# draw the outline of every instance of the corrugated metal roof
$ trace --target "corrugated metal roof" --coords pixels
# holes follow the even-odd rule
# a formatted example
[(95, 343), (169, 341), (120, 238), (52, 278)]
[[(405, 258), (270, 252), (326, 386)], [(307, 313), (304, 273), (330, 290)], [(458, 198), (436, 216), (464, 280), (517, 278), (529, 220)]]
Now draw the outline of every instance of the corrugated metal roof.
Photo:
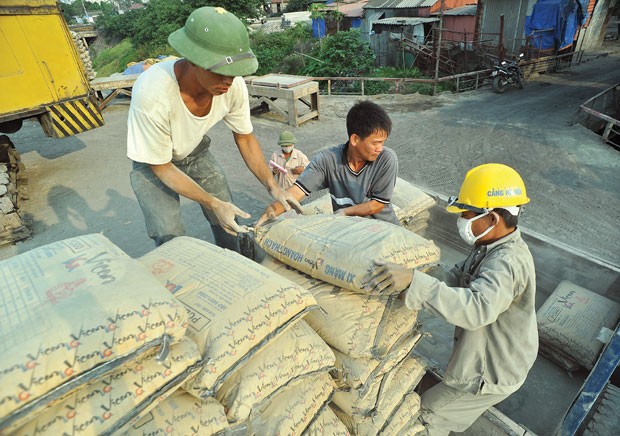
[(438, 0), (369, 0), (368, 4), (363, 9), (396, 9), (417, 8), (430, 7), (434, 5)]
[[(476, 16), (477, 5), (468, 5), (466, 6), (446, 10), (443, 13), (444, 16)], [(435, 12), (431, 15), (439, 15), (441, 12)]]
[(415, 25), (439, 21), (439, 18), (432, 18), (410, 17), (394, 17), (390, 18), (386, 18), (375, 21), (372, 23), (375, 24), (401, 26), (413, 26)]

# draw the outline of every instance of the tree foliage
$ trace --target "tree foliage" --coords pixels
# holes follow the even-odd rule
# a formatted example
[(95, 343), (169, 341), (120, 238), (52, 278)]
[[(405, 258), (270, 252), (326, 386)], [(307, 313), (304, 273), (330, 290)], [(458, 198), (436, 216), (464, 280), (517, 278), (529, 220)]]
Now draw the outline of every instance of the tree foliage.
[(305, 66), (305, 60), (303, 56), (300, 52), (309, 52), (313, 43), (311, 35), (311, 30), (309, 26), (305, 24), (298, 23), (294, 27), (287, 29), (282, 32), (271, 33), (267, 33), (260, 31), (251, 34), (251, 46), (259, 61), (259, 69), (256, 74), (259, 75), (274, 72), (293, 74), (297, 73)]
[[(129, 38), (139, 54), (143, 56), (153, 57), (157, 54), (172, 54), (171, 49), (167, 43), (167, 38), (170, 33), (183, 26), (187, 18), (193, 10), (203, 6), (213, 5), (213, 2), (205, 0), (150, 0), (144, 8), (128, 11), (122, 14), (111, 8), (98, 17), (96, 23), (108, 41), (117, 41)], [(263, 0), (218, 0), (217, 5), (223, 7), (241, 19), (258, 17), (263, 7)]]
[(310, 60), (304, 72), (308, 75), (313, 76), (329, 76), (350, 77), (363, 76), (373, 70), (375, 63), (375, 55), (367, 41), (361, 39), (361, 33), (357, 30), (351, 30), (344, 32), (339, 32), (333, 35), (329, 35), (323, 39), (320, 46), (313, 55), (314, 59)]
[(309, 7), (312, 2), (312, 0), (291, 0), (287, 5), (285, 9), (285, 12), (296, 12), (307, 11)]

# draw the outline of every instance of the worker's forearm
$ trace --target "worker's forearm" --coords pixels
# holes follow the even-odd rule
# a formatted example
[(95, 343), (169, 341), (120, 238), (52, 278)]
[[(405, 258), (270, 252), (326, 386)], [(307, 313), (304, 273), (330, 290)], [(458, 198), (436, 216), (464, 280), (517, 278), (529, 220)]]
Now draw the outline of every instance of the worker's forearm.
[(166, 186), (178, 194), (201, 204), (210, 209), (213, 209), (214, 204), (218, 201), (215, 197), (208, 193), (190, 177), (178, 169), (172, 162), (161, 165), (149, 165), (152, 171)]
[(366, 202), (356, 205), (348, 207), (342, 210), (345, 215), (350, 216), (368, 216), (376, 214), (380, 212), (385, 206), (384, 204), (379, 202), (375, 200), (371, 200)]
[(241, 155), (248, 168), (254, 175), (268, 190), (277, 185), (274, 179), (273, 174), (266, 163), (258, 142), (254, 134), (241, 135), (237, 133), (233, 134)]

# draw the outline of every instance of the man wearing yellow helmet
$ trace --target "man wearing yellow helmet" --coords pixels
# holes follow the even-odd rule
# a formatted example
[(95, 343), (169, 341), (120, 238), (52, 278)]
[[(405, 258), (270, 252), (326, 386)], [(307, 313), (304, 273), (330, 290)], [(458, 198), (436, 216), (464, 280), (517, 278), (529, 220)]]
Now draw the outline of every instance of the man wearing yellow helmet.
[(521, 236), (517, 224), (521, 206), (529, 202), (523, 181), (515, 169), (499, 164), (485, 164), (468, 171), (457, 197), (450, 197), (447, 210), (452, 213), (460, 213), (457, 223), (460, 236), (474, 248), (467, 258), (448, 271), (438, 268), (428, 274), (407, 269), (395, 264), (379, 264), (369, 277), (367, 288), (375, 292), (404, 290), (401, 295), (408, 308), (415, 310), (424, 309), (456, 326), (453, 350), (443, 381), (422, 394), (420, 421), (424, 424), (430, 436), (448, 435), (450, 431), (463, 432), (487, 409), (508, 397), (522, 385), (537, 356), (538, 342), (535, 307), (535, 271), (532, 256)]
[(130, 175), (131, 183), (144, 215), (148, 234), (158, 245), (184, 233), (180, 210), (179, 195), (200, 203), (205, 216), (210, 223), (217, 245), (239, 251), (236, 233), (249, 231), (235, 221), (237, 216), (248, 218), (248, 214), (232, 204), (232, 196), (224, 173), (209, 151), (211, 141), (207, 132), (222, 119), (231, 130), (238, 149), (247, 166), (273, 197), (288, 211), (292, 206), (301, 212), (301, 206), (289, 193), (279, 187), (265, 162), (250, 119), (248, 90), (242, 76), (254, 73), (258, 67), (257, 59), (250, 47), (246, 27), (237, 17), (220, 7), (201, 7), (192, 12), (183, 27), (170, 34), (168, 40), (171, 46), (182, 55), (182, 59), (158, 63), (143, 73), (134, 84), (128, 119), (127, 155), (133, 162), (133, 169)]

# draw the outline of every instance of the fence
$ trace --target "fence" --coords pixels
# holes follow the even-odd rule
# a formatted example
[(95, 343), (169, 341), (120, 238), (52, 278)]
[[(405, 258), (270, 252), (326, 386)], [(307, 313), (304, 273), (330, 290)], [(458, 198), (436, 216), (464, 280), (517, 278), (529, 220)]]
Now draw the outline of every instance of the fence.
[[(488, 68), (475, 71), (445, 76), (436, 79), (428, 78), (394, 78), (360, 77), (315, 77), (311, 79), (320, 82), (326, 82), (326, 85), (321, 87), (327, 95), (344, 94), (366, 95), (366, 82), (381, 82), (393, 85), (391, 91), (396, 94), (406, 90), (408, 84), (426, 85), (433, 88), (433, 95), (437, 86), (443, 83), (452, 83), (451, 89), (456, 92), (461, 92), (479, 88), (490, 84), (489, 77), (492, 69)], [(541, 74), (559, 71), (581, 62), (583, 51), (574, 52), (523, 61), (520, 65), (524, 76), (528, 78), (535, 74)]]
[(585, 102), (580, 106), (574, 121), (601, 135), (602, 139), (616, 148), (620, 149), (620, 110), (620, 83), (619, 83), (596, 95)]

